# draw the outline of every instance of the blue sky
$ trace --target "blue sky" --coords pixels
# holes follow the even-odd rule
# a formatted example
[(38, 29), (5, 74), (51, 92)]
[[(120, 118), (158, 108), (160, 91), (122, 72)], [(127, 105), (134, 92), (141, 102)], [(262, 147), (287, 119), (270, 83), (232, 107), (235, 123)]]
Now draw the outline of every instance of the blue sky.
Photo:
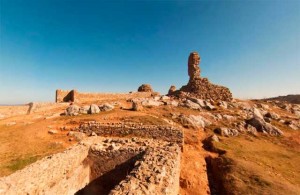
[(166, 93), (172, 84), (179, 88), (188, 82), (187, 59), (190, 52), (197, 51), (201, 54), (201, 76), (208, 77), (211, 82), (229, 87), (236, 98), (257, 98), (300, 93), (300, 0), (266, 1), (136, 1), (56, 0), (29, 0), (25, 1), (7, 0), (0, 0), (0, 104), (23, 103), (34, 101), (54, 101), (55, 90), (59, 88), (64, 89), (77, 89), (84, 92), (125, 92), (137, 90), (138, 86), (143, 83), (150, 83), (157, 92)]

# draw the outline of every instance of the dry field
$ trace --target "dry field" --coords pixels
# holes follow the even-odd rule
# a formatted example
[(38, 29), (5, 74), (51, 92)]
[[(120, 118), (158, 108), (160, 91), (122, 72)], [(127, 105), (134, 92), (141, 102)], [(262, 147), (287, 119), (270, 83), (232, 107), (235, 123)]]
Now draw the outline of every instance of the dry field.
[[(214, 111), (204, 112), (187, 108), (165, 105), (157, 107), (153, 106), (146, 107), (141, 111), (131, 111), (131, 103), (121, 100), (114, 110), (91, 115), (67, 116), (58, 116), (67, 108), (69, 104), (54, 104), (42, 106), (31, 114), (26, 114), (28, 106), (0, 106), (0, 113), (7, 116), (0, 120), (0, 176), (6, 176), (48, 155), (62, 151), (75, 144), (77, 140), (71, 140), (67, 135), (70, 128), (77, 127), (79, 123), (83, 121), (116, 122), (134, 122), (146, 124), (158, 124), (178, 126), (184, 130), (184, 144), (181, 162), (180, 185), (180, 194), (300, 194), (300, 133), (276, 121), (272, 121), (272, 124), (278, 127), (284, 132), (284, 136), (276, 137), (260, 133), (256, 135), (246, 134), (231, 137), (219, 136), (220, 142), (212, 142), (213, 147), (208, 148), (205, 141), (214, 131), (216, 127), (225, 126), (230, 127), (231, 124), (223, 120), (215, 121), (210, 125), (204, 128), (199, 127), (195, 128), (183, 125), (172, 116), (181, 114), (188, 115), (200, 115), (211, 117), (208, 113), (213, 114), (230, 114), (240, 120), (238, 109), (218, 109)], [(290, 118), (291, 114), (275, 107), (273, 111), (285, 117)], [(50, 134), (48, 130), (58, 130), (58, 134)], [(218, 162), (217, 174), (214, 166), (214, 162)], [(251, 106), (254, 102), (246, 102)]]

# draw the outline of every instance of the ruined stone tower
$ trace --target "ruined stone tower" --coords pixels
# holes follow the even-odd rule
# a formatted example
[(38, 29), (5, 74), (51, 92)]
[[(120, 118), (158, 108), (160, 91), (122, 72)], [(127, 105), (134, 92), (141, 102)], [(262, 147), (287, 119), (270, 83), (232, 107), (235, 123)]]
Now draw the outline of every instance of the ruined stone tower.
[(189, 97), (193, 97), (201, 99), (210, 99), (216, 101), (220, 100), (225, 101), (231, 101), (232, 99), (232, 95), (229, 89), (226, 87), (221, 86), (210, 83), (208, 79), (206, 78), (201, 78), (200, 75), (200, 67), (199, 67), (201, 59), (198, 53), (197, 52), (193, 52), (189, 54), (188, 63), (188, 69), (189, 81), (187, 85), (183, 86), (178, 90), (169, 92), (169, 95), (174, 96), (181, 97), (179, 98)]

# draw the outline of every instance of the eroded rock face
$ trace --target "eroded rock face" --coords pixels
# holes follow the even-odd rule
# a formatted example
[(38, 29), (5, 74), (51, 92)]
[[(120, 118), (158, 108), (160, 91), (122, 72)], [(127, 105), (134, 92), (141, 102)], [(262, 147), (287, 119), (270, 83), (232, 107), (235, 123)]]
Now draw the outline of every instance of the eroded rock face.
[(153, 92), (153, 90), (150, 84), (143, 84), (138, 88), (138, 92)]
[(194, 97), (200, 99), (209, 99), (217, 101), (221, 100), (224, 101), (231, 101), (232, 99), (232, 95), (229, 89), (225, 87), (217, 85), (210, 83), (208, 79), (206, 78), (201, 78), (200, 75), (200, 66), (199, 68), (200, 61), (200, 57), (198, 53), (196, 52), (192, 52), (189, 57), (188, 64), (188, 73), (190, 78), (188, 84), (180, 88), (180, 90), (175, 91), (170, 93), (170, 95), (174, 95), (182, 98), (189, 97)]

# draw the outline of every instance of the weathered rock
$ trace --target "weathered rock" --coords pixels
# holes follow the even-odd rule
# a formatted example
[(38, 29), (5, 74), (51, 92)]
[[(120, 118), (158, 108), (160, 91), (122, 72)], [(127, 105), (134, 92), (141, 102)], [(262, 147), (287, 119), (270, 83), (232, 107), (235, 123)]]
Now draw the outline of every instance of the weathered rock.
[(144, 106), (151, 106), (149, 107), (154, 106), (158, 106), (163, 105), (163, 103), (159, 101), (156, 101), (152, 99), (148, 99), (143, 101), (140, 103)]
[(216, 107), (214, 106), (210, 103), (206, 101), (205, 100), (206, 109), (209, 110), (216, 110)]
[(253, 117), (263, 119), (264, 118), (260, 111), (256, 108), (253, 108)]
[(275, 120), (279, 120), (280, 118), (281, 117), (277, 114), (272, 112), (273, 113), (269, 112), (265, 114), (265, 117), (270, 118)]
[(194, 128), (204, 128), (212, 124), (211, 123), (211, 122), (203, 117), (199, 115), (198, 116), (194, 115), (184, 116), (186, 115), (180, 115), (178, 118), (180, 122), (183, 126), (190, 127), (190, 126)]
[(56, 130), (52, 129), (47, 132), (50, 134), (57, 134), (59, 132)]
[(278, 135), (283, 135), (283, 132), (281, 130), (270, 124), (265, 122), (264, 119), (262, 119), (258, 117), (253, 117), (253, 118), (246, 121), (249, 124), (256, 128), (257, 131), (270, 134), (271, 135), (280, 136)]
[(238, 130), (234, 129), (227, 128), (223, 127), (219, 128), (216, 128), (214, 131), (214, 132), (223, 136), (229, 137), (230, 136), (238, 136), (239, 134)]
[(66, 110), (65, 114), (69, 116), (74, 116), (78, 115), (80, 108), (79, 106), (75, 105), (70, 105)]
[(170, 100), (170, 97), (168, 96), (163, 95), (165, 96), (161, 96), (160, 100)]
[(109, 111), (114, 109), (114, 106), (108, 103), (104, 103), (106, 104), (99, 106), (100, 110), (103, 111)]
[(200, 109), (201, 108), (199, 104), (195, 103), (190, 100), (188, 100), (184, 101), (182, 104), (181, 102), (181, 106), (196, 110)]
[(81, 107), (79, 111), (80, 114), (88, 114), (90, 109), (90, 106), (86, 106), (88, 105)]
[(143, 84), (138, 88), (138, 92), (153, 92), (153, 90), (150, 84)]
[(229, 121), (233, 121), (237, 119), (233, 116), (229, 115), (224, 114), (226, 115), (223, 115), (223, 118)]
[(84, 139), (86, 136), (86, 134), (81, 132), (70, 131), (67, 135), (71, 137), (73, 137), (77, 140), (75, 141), (80, 141)]
[(188, 99), (195, 103), (199, 104), (201, 108), (206, 108), (206, 105), (204, 100), (190, 97)]
[(227, 102), (224, 101), (220, 101), (218, 104), (219, 106), (225, 109), (229, 108), (228, 107), (228, 106)]
[(91, 104), (90, 107), (89, 113), (92, 114), (96, 114), (100, 112), (100, 107), (99, 109), (98, 105), (94, 104)]
[(133, 101), (132, 104), (132, 110), (136, 111), (140, 111), (143, 110), (143, 107), (141, 103), (137, 101)]
[(210, 137), (211, 141), (218, 142), (219, 142), (219, 140), (218, 136), (214, 134), (215, 135), (213, 135)]

